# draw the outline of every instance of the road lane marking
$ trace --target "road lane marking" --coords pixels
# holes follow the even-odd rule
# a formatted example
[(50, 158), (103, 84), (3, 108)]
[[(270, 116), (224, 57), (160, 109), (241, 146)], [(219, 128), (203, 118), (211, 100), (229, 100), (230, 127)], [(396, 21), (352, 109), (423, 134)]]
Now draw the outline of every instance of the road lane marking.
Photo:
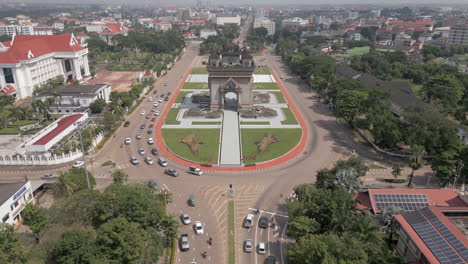
[(258, 256), (257, 251), (257, 237), (258, 225), (259, 219), (261, 215), (261, 212), (260, 212), (256, 220), (255, 230), (254, 243), (253, 248), (255, 252), (255, 264), (257, 264), (257, 260)]
[(288, 223), (287, 221), (283, 229), (280, 241), (280, 251), (281, 259), (281, 263), (284, 263), (283, 252), (283, 241), (284, 233), (286, 229)]
[(265, 211), (253, 208), (247, 208), (250, 210), (255, 211), (259, 210), (260, 213), (270, 214), (270, 215), (283, 217), (288, 218), (290, 217), (288, 216), (276, 213), (270, 212)]

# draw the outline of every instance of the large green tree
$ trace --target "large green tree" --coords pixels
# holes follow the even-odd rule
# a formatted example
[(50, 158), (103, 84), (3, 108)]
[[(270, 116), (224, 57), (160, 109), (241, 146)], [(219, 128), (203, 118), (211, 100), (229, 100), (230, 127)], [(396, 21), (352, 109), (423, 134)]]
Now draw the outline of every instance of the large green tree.
[(24, 249), (21, 245), (18, 239), (17, 235), (14, 231), (13, 226), (6, 224), (0, 224), (0, 263), (5, 264), (20, 264), (26, 262), (26, 253)]
[(49, 218), (47, 214), (38, 206), (34, 204), (30, 203), (28, 203), (25, 207), (21, 213), (23, 221), (23, 224), (28, 226), (36, 237), (38, 240), (41, 233), (44, 232), (49, 221)]
[(436, 155), (432, 161), (431, 166), (432, 170), (435, 172), (436, 176), (444, 186), (449, 183), (453, 182), (456, 171), (457, 164), (459, 160), (459, 154), (457, 149), (451, 149)]
[(106, 263), (101, 256), (102, 252), (100, 252), (95, 240), (95, 231), (78, 229), (72, 229), (61, 234), (60, 239), (55, 244), (48, 254), (48, 263), (53, 264), (69, 264), (74, 263), (89, 264)]
[(364, 103), (367, 99), (368, 94), (364, 91), (352, 90), (342, 90), (338, 94), (336, 105), (336, 112), (337, 116), (342, 118), (346, 120), (351, 127), (354, 127), (356, 118), (363, 113), (363, 107)]
[(421, 90), (423, 94), (426, 101), (433, 104), (441, 104), (446, 111), (450, 112), (454, 112), (456, 106), (461, 99), (464, 93), (464, 88), (456, 78), (450, 75), (444, 74), (446, 75), (438, 75), (431, 78), (424, 84)]

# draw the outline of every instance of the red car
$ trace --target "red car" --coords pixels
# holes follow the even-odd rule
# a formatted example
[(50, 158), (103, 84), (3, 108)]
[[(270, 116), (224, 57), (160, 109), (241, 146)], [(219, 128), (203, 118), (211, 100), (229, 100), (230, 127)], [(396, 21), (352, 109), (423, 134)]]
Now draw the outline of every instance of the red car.
[(155, 117), (154, 116), (151, 120), (151, 121), (155, 121)]

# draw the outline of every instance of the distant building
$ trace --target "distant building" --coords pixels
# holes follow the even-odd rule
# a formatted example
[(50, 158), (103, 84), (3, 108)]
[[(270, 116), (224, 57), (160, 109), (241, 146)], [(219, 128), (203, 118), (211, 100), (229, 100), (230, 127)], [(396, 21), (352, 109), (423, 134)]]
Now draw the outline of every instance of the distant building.
[(455, 44), (468, 45), (468, 25), (466, 24), (460, 24), (462, 25), (452, 26), (450, 29), (449, 35), (449, 39), (448, 41), (449, 45)]
[(64, 23), (60, 22), (54, 22), (53, 27), (56, 30), (60, 31), (64, 31), (65, 28)]
[(63, 76), (65, 80), (82, 80), (84, 76), (90, 76), (87, 46), (75, 38), (73, 34), (59, 34), (61, 35), (43, 36), (27, 36), (19, 35), (14, 37), (11, 41), (0, 43), (0, 89), (8, 85), (16, 90), (15, 94), (17, 98), (24, 98), (32, 96), (34, 89), (44, 84), (49, 80), (59, 76)]
[(450, 34), (450, 29), (452, 28), (448, 27), (438, 27), (433, 29), (433, 35), (437, 35), (440, 34), (442, 38), (443, 37), (447, 37), (448, 38)]
[(103, 31), (105, 26), (103, 22), (94, 22), (90, 24), (88, 24), (85, 26), (88, 33), (98, 33)]
[(263, 27), (267, 29), (268, 33), (268, 35), (274, 35), (275, 33), (275, 22), (274, 22), (270, 20), (265, 18), (261, 19), (257, 19), (257, 17), (254, 22), (254, 28), (258, 28)]
[(45, 24), (38, 24), (38, 25), (34, 27), (34, 35), (53, 35), (53, 27), (49, 26), (48, 26)]
[(256, 8), (255, 17), (257, 19), (261, 19), (266, 17), (266, 13), (264, 8), (258, 8), (257, 10)]
[(104, 25), (104, 29), (100, 32), (99, 33), (99, 37), (109, 45), (113, 45), (114, 44), (112, 38), (116, 35), (122, 35), (126, 36), (128, 31), (126, 27), (119, 23), (107, 23)]
[(106, 103), (110, 103), (110, 94), (112, 90), (111, 86), (106, 84), (99, 84), (95, 85), (64, 85), (58, 86), (50, 90), (46, 93), (38, 95), (37, 98), (43, 101), (50, 97), (52, 97), (54, 92), (57, 92), (60, 96), (56, 99), (59, 100), (58, 105), (49, 108), (49, 112), (57, 114), (67, 114), (77, 112), (82, 112), (86, 110), (92, 102), (98, 99), (103, 99)]
[(296, 30), (301, 27), (307, 26), (309, 23), (309, 21), (307, 20), (302, 19), (298, 17), (293, 18), (287, 19), (282, 20), (281, 26), (283, 29), (292, 30)]
[(210, 36), (217, 36), (217, 31), (213, 29), (201, 29), (200, 32), (200, 38), (208, 38)]
[(6, 35), (10, 36), (17, 35), (34, 35), (34, 27), (31, 25), (2, 25), (4, 26), (0, 26), (0, 35)]
[(30, 180), (26, 182), (10, 183), (0, 183), (0, 211), (1, 223), (9, 224), (15, 226), (19, 225), (21, 223), (22, 219), (21, 213), (22, 211), (28, 203), (34, 203), (33, 192)]
[(241, 17), (237, 15), (236, 16), (228, 15), (221, 15), (214, 17), (213, 22), (218, 25), (222, 25), (233, 24), (240, 25), (241, 23)]
[(160, 21), (152, 25), (154, 26), (155, 31), (160, 32), (165, 32), (172, 29), (172, 24), (170, 22), (164, 21)]
[(402, 21), (396, 20), (398, 21), (392, 21), (388, 24), (391, 26), (396, 27), (422, 27), (426, 29), (427, 30), (432, 31), (434, 23), (431, 21), (422, 20), (414, 21)]

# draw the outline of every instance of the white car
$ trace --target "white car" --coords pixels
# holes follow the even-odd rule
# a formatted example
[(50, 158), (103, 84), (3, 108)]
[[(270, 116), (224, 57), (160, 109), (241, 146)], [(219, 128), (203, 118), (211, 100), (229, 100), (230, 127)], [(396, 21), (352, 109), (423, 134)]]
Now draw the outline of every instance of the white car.
[(130, 137), (126, 137), (125, 142), (126, 146), (127, 145), (131, 144), (131, 138)]
[(204, 231), (202, 223), (200, 221), (196, 221), (194, 225), (194, 229), (197, 235), (200, 235), (204, 234)]
[(155, 116), (159, 116), (160, 112), (159, 111), (155, 111), (154, 114)]
[(163, 167), (167, 167), (168, 163), (167, 162), (164, 158), (160, 157), (159, 159), (158, 157), (158, 163)]
[(191, 220), (188, 214), (187, 213), (183, 213), (182, 215), (181, 213), (181, 219), (183, 223), (183, 224), (187, 225), (191, 223)]
[(136, 139), (141, 139), (142, 138), (142, 134), (140, 133), (139, 132), (136, 136)]
[(152, 97), (148, 97), (148, 101), (152, 101)]
[(132, 156), (131, 155), (130, 162), (134, 165), (140, 164), (139, 163), (139, 161), (136, 157)]
[(145, 110), (142, 110), (140, 113), (140, 115), (145, 115), (146, 111), (145, 113)]
[(78, 168), (84, 165), (84, 161), (82, 160), (80, 160), (76, 162), (71, 166), (74, 168)]
[(245, 228), (249, 228), (253, 225), (254, 219), (254, 215), (252, 214), (248, 214), (244, 220), (244, 226)]
[(145, 150), (142, 148), (140, 148), (138, 152), (140, 155), (144, 155), (145, 154)]
[(156, 110), (156, 108), (154, 106), (151, 110), (151, 112), (155, 112)]
[(144, 161), (149, 165), (152, 165), (154, 161), (153, 160), (151, 157), (145, 157)]
[(153, 105), (153, 107), (157, 107), (159, 105), (156, 101)]
[(149, 138), (148, 140), (148, 144), (152, 145), (153, 144), (154, 144), (153, 138)]
[(161, 97), (159, 100), (158, 98), (158, 103), (162, 103), (163, 101), (163, 99)]

